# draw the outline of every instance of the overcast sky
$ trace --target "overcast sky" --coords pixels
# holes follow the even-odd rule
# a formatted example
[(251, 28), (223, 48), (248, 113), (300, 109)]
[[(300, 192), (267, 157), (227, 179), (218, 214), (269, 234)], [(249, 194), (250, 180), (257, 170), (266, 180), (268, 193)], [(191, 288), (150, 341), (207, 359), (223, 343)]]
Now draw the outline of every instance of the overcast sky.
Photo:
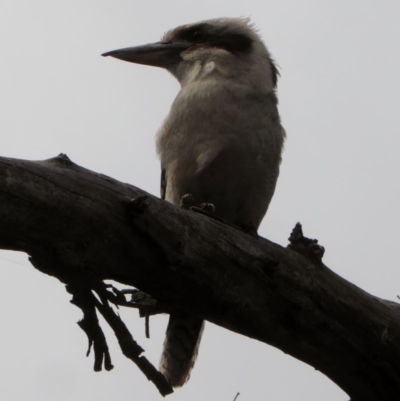
[[(123, 47), (157, 41), (166, 30), (181, 24), (223, 16), (249, 16), (258, 28), (280, 68), (281, 76), (278, 87), (280, 111), (287, 136), (281, 172), (275, 196), (260, 230), (262, 236), (285, 246), (292, 227), (300, 220), (307, 236), (317, 238), (326, 249), (324, 261), (335, 272), (372, 294), (392, 300), (400, 293), (400, 273), (398, 257), (400, 187), (399, 182), (399, 149), (400, 37), (398, 1), (340, 0), (297, 0), (195, 1), (72, 0), (61, 2), (46, 0), (0, 0), (0, 114), (1, 156), (41, 161), (65, 152), (75, 163), (159, 195), (159, 165), (154, 148), (154, 136), (179, 88), (178, 83), (162, 69), (135, 65), (99, 56), (103, 52)], [(1, 251), (0, 256), (0, 314), (2, 321), (0, 336), (0, 398), (4, 400), (58, 401), (107, 401), (114, 399), (156, 401), (162, 398), (132, 363), (120, 356), (120, 350), (110, 331), (106, 329), (115, 369), (111, 372), (93, 373), (93, 357), (85, 358), (87, 339), (75, 323), (81, 316), (80, 311), (69, 303), (70, 297), (59, 282), (36, 271), (29, 263), (25, 254)], [(232, 400), (239, 391), (238, 401), (343, 401), (349, 399), (335, 384), (314, 369), (269, 346), (208, 324), (205, 331), (197, 364), (187, 385), (167, 398), (172, 401)], [(132, 310), (121, 312), (150, 360), (157, 364), (168, 318), (160, 316), (151, 319), (151, 340), (145, 340), (143, 323)]]

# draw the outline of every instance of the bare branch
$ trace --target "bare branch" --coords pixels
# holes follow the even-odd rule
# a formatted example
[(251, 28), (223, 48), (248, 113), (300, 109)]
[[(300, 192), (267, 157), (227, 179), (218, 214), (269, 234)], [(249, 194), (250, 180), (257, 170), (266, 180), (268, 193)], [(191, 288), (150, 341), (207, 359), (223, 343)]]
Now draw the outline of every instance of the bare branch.
[(335, 274), (322, 263), (323, 248), (313, 240), (306, 240), (296, 229), (289, 249), (243, 232), (205, 215), (173, 206), (133, 187), (81, 168), (62, 156), (41, 163), (0, 158), (0, 226), (0, 248), (28, 252), (33, 264), (43, 272), (55, 276), (68, 285), (85, 283), (86, 288), (95, 288), (102, 280), (111, 279), (140, 289), (157, 300), (154, 311), (180, 311), (198, 316), (228, 329), (274, 346), (321, 371), (348, 393), (353, 401), (384, 401), (397, 399), (400, 392), (400, 315), (398, 304), (372, 296)]

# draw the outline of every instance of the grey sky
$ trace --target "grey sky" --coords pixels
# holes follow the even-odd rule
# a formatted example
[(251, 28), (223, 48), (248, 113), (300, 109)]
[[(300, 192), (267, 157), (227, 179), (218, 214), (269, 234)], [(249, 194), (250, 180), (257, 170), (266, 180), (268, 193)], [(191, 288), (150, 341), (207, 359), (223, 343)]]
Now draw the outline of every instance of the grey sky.
[[(250, 16), (261, 32), (267, 45), (282, 70), (278, 90), (282, 120), (288, 135), (276, 194), (260, 230), (261, 235), (285, 246), (293, 225), (301, 220), (306, 235), (318, 239), (326, 248), (325, 263), (337, 273), (372, 294), (392, 300), (400, 293), (400, 273), (397, 260), (400, 194), (399, 181), (399, 114), (400, 28), (398, 22), (400, 3), (396, 1), (339, 0), (203, 1), (114, 1), (96, 0), (57, 2), (46, 0), (0, 0), (0, 127), (3, 156), (35, 160), (49, 158), (63, 152), (78, 164), (158, 195), (159, 167), (154, 148), (154, 136), (179, 88), (178, 83), (163, 70), (100, 57), (100, 53), (117, 48), (157, 41), (165, 31), (179, 24), (223, 16)], [(85, 358), (86, 338), (75, 323), (81, 316), (80, 311), (68, 303), (70, 297), (57, 281), (33, 270), (24, 254), (0, 252), (1, 302), (2, 329), (0, 336), (0, 397), (5, 400), (30, 401), (136, 399), (150, 401), (162, 399), (134, 366), (122, 357), (112, 334), (107, 330), (115, 369), (109, 373), (93, 373), (93, 357)], [(273, 348), (208, 324), (200, 351), (200, 356), (189, 383), (168, 398), (172, 401), (209, 399), (231, 401), (239, 390), (239, 401), (267, 400), (280, 401), (344, 401), (348, 397), (320, 373)], [(153, 363), (158, 361), (167, 317), (157, 317), (151, 320), (151, 340), (145, 340), (143, 324), (134, 311), (121, 312)]]

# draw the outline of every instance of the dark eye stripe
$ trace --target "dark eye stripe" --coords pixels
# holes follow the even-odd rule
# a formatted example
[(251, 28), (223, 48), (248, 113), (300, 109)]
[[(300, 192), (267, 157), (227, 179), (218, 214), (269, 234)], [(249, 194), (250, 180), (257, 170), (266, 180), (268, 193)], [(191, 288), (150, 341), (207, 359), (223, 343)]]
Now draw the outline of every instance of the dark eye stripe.
[(240, 34), (230, 33), (219, 36), (215, 35), (210, 37), (207, 41), (213, 46), (223, 48), (228, 51), (235, 54), (240, 53), (248, 53), (251, 49), (253, 40), (247, 36)]
[(241, 53), (246, 53), (250, 51), (253, 40), (249, 37), (243, 34), (237, 33), (220, 33), (222, 34), (215, 33), (215, 29), (210, 24), (202, 23), (182, 30), (178, 35), (180, 39), (193, 43), (198, 43), (200, 42), (208, 44), (210, 46), (222, 48), (234, 54)]

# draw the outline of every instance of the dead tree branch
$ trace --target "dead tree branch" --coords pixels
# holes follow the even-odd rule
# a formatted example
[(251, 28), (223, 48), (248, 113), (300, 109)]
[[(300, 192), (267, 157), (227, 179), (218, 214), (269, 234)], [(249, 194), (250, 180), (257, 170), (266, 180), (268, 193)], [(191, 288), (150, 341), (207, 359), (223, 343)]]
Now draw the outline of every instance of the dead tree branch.
[[(332, 272), (320, 261), (324, 250), (314, 240), (303, 240), (297, 229), (291, 238), (291, 248), (284, 248), (265, 239), (256, 237), (201, 214), (177, 208), (134, 187), (77, 166), (61, 154), (58, 158), (36, 162), (0, 158), (0, 248), (23, 251), (30, 255), (32, 263), (43, 272), (56, 277), (73, 288), (98, 289), (102, 280), (111, 279), (138, 288), (158, 300), (152, 313), (178, 311), (194, 314), (228, 329), (274, 346), (321, 371), (351, 396), (352, 401), (381, 401), (397, 399), (400, 391), (400, 305), (370, 295)], [(108, 307), (107, 297), (94, 303), (97, 310)], [(101, 351), (107, 359), (107, 348), (103, 345)], [(111, 368), (111, 360), (107, 360), (107, 366)]]

